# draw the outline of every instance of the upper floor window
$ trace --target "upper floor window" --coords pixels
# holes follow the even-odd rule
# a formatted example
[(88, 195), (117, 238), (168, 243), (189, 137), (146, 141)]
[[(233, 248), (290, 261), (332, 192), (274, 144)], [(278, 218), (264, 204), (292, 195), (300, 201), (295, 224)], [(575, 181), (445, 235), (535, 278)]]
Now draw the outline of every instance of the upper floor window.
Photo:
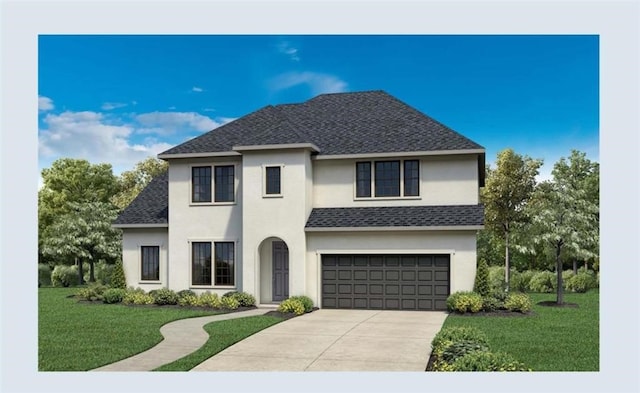
[(265, 194), (270, 195), (281, 195), (281, 166), (270, 166), (265, 168)]
[(419, 160), (393, 160), (395, 161), (356, 162), (356, 198), (372, 198), (372, 191), (375, 197), (415, 197), (420, 195), (419, 189), (420, 183), (419, 164)]
[(212, 166), (202, 166), (192, 167), (192, 192), (191, 201), (194, 203), (212, 203), (212, 194), (214, 195), (213, 201), (217, 203), (222, 202), (235, 202), (235, 169), (234, 165), (218, 165), (213, 167), (213, 172), (214, 176), (212, 181)]

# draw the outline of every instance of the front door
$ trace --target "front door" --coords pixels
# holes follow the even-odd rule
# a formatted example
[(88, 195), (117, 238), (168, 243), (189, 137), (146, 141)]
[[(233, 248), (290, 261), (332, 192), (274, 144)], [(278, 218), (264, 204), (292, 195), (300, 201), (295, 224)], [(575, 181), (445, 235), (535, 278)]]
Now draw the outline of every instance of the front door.
[(272, 301), (281, 301), (289, 297), (289, 286), (288, 282), (289, 268), (289, 264), (288, 249), (285, 243), (281, 241), (273, 241), (272, 246), (273, 250), (272, 255), (273, 272), (272, 285)]

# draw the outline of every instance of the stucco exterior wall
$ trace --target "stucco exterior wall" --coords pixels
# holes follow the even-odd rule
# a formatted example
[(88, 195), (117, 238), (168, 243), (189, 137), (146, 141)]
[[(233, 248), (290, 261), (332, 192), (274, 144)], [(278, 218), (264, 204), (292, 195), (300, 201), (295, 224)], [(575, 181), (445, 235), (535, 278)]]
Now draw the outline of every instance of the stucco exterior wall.
[[(308, 203), (307, 188), (309, 152), (302, 149), (291, 150), (243, 152), (243, 188), (242, 199), (243, 223), (242, 227), (243, 277), (243, 290), (255, 295), (258, 302), (271, 299), (262, 299), (269, 291), (261, 289), (261, 268), (260, 247), (264, 240), (273, 237), (281, 239), (287, 244), (289, 251), (289, 292), (291, 296), (305, 293), (305, 274), (306, 240), (304, 230), (307, 218)], [(264, 196), (264, 166), (281, 166), (281, 197)]]
[(390, 158), (378, 159), (382, 161), (387, 160), (420, 159), (420, 197), (364, 200), (355, 198), (355, 163), (359, 161), (369, 161), (369, 159), (313, 160), (313, 207), (353, 207), (415, 205), (454, 205), (475, 204), (479, 203), (477, 159), (475, 155), (459, 155), (457, 156), (433, 156)]
[(451, 255), (450, 274), (450, 293), (473, 289), (476, 269), (476, 231), (421, 231), (417, 232), (399, 231), (397, 232), (307, 232), (307, 240), (306, 295), (312, 298), (316, 306), (320, 304), (321, 261), (320, 254), (325, 253), (357, 253), (368, 254), (377, 253), (381, 254), (404, 253), (439, 253)]
[[(123, 229), (122, 254), (123, 265), (127, 287), (131, 286), (135, 288), (139, 287), (147, 291), (167, 286), (169, 278), (167, 270), (168, 242), (168, 237), (167, 228), (139, 228), (134, 229)], [(159, 275), (160, 281), (141, 281), (141, 246), (159, 246)]]
[[(171, 160), (169, 168), (169, 221), (170, 225), (169, 234), (169, 241), (171, 245), (169, 255), (169, 288), (177, 291), (185, 289), (191, 289), (198, 293), (209, 291), (221, 295), (232, 290), (242, 290), (242, 189), (242, 162), (240, 157), (232, 159), (228, 157), (216, 159)], [(235, 286), (215, 287), (195, 287), (191, 285), (191, 241), (235, 241)], [(231, 203), (198, 205), (191, 203), (191, 167), (205, 165), (230, 165), (235, 164), (235, 202)]]

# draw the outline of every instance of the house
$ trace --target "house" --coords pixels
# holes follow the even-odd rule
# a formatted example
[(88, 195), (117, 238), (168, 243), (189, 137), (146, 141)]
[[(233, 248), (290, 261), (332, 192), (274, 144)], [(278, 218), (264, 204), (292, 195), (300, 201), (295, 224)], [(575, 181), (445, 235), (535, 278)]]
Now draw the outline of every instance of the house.
[(149, 290), (164, 287), (222, 294), (234, 290), (252, 293), (260, 304), (277, 303), (292, 295), (306, 295), (322, 308), (346, 308), (446, 310), (445, 300), (451, 292), (472, 289), (476, 270), (476, 232), (483, 228), (484, 210), (479, 201), (479, 189), (484, 183), (485, 148), (382, 91), (322, 94), (303, 103), (267, 106), (157, 155), (169, 163), (168, 172), (154, 179), (115, 221), (114, 226), (123, 229), (123, 261), (128, 285)]

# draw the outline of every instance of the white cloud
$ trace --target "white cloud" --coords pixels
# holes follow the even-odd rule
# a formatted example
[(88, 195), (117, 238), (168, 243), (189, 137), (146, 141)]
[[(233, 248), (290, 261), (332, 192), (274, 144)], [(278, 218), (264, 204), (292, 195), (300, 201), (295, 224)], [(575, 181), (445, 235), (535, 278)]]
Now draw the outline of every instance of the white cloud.
[(194, 112), (156, 112), (158, 111), (137, 115), (135, 118), (138, 123), (144, 127), (139, 132), (148, 133), (150, 129), (155, 133), (161, 135), (169, 135), (181, 130), (209, 131), (227, 122), (225, 120), (217, 121), (210, 118)]
[(291, 45), (290, 43), (285, 41), (278, 44), (278, 51), (283, 54), (287, 55), (291, 60), (296, 61), (296, 62), (301, 60), (298, 54), (298, 49), (292, 46)]
[(38, 107), (39, 111), (48, 111), (54, 109), (53, 100), (45, 96), (39, 96), (38, 99)]
[(193, 88), (192, 86), (192, 91), (195, 92), (203, 92), (204, 90), (203, 88), (194, 86)]
[(101, 107), (101, 109), (106, 110), (111, 110), (119, 108), (125, 107), (129, 104), (123, 103), (117, 103), (105, 102)]
[(167, 108), (170, 110), (174, 110), (177, 108), (175, 106), (171, 106)]
[(303, 84), (308, 86), (314, 95), (326, 93), (334, 93), (345, 92), (348, 86), (346, 82), (335, 76), (328, 74), (319, 73), (306, 71), (307, 72), (291, 72), (279, 75), (270, 81), (270, 87), (274, 90), (282, 90)]

